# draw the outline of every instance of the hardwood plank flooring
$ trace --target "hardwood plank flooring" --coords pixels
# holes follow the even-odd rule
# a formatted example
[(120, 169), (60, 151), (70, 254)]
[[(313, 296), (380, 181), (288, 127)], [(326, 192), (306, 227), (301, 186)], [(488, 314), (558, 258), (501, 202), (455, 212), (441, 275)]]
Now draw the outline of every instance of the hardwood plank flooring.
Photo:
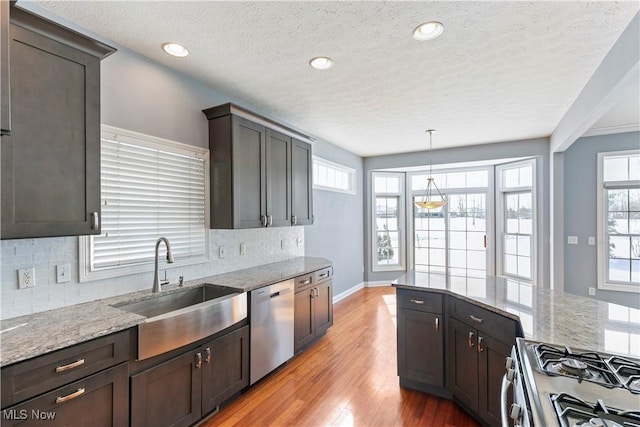
[(396, 320), (395, 287), (378, 287), (364, 289), (334, 305), (334, 324), (323, 338), (275, 372), (263, 379), (203, 423), (205, 427), (224, 426), (435, 426), (477, 427), (477, 423), (452, 402), (399, 386), (396, 363)]

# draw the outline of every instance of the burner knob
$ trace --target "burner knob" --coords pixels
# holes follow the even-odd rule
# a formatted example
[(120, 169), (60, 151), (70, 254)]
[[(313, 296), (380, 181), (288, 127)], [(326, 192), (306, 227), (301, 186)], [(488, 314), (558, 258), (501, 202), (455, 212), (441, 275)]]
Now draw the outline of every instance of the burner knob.
[(510, 411), (510, 415), (509, 413), (510, 418), (516, 421), (520, 420), (522, 416), (522, 410), (521, 406), (515, 403), (514, 402), (511, 406)]
[(515, 377), (515, 370), (513, 369), (507, 369), (506, 376), (507, 380), (510, 382), (512, 382)]
[(511, 357), (507, 357), (506, 360), (505, 367), (508, 371), (508, 369), (512, 369), (514, 366), (514, 362), (512, 358)]

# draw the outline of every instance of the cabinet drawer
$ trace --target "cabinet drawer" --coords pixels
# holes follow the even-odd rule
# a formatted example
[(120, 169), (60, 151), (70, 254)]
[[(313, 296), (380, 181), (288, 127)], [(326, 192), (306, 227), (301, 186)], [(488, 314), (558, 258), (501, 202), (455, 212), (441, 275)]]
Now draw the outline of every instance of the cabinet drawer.
[(3, 368), (1, 372), (2, 384), (2, 408), (20, 402), (110, 367), (129, 359), (129, 331), (123, 331), (60, 350)]
[(314, 273), (313, 273), (305, 275), (296, 277), (294, 280), (295, 282), (295, 292), (297, 292), (305, 289), (312, 286), (316, 283), (314, 276)]
[(510, 344), (515, 340), (516, 334), (516, 322), (499, 314), (466, 302), (454, 297), (450, 299), (450, 314), (451, 316), (480, 331), (488, 334), (505, 343)]
[(8, 409), (3, 410), (2, 426), (30, 426), (34, 425), (112, 427), (126, 427), (129, 423), (129, 413), (128, 409), (129, 393), (128, 363), (117, 366), (67, 385)]
[(397, 288), (398, 308), (415, 310), (420, 311), (441, 314), (443, 309), (442, 305), (443, 301), (443, 297), (442, 294), (428, 292), (426, 291), (415, 291)]
[(327, 267), (327, 268), (314, 272), (314, 276), (316, 284), (329, 280), (333, 275), (333, 268), (331, 267)]

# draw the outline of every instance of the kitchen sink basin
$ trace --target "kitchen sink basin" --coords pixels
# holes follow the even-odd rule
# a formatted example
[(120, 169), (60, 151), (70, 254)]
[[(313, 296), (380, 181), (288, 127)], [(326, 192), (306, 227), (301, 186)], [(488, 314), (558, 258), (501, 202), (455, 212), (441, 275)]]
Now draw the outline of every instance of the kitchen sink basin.
[(146, 359), (189, 344), (212, 335), (247, 318), (247, 297), (246, 293), (233, 288), (207, 284), (196, 287), (183, 289), (176, 292), (161, 294), (145, 300), (121, 304), (114, 306), (120, 309), (147, 317), (147, 321), (137, 326), (138, 330), (138, 360)]

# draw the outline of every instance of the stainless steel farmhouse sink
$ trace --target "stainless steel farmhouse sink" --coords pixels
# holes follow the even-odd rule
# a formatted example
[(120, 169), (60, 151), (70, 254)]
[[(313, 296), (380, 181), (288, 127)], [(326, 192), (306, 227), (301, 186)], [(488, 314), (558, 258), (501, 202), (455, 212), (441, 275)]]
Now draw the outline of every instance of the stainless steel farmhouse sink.
[(146, 359), (186, 345), (216, 333), (246, 318), (247, 314), (247, 297), (246, 293), (233, 288), (207, 284), (157, 296), (140, 301), (115, 305), (117, 308), (147, 317), (147, 321), (137, 326), (138, 330), (138, 360)]

